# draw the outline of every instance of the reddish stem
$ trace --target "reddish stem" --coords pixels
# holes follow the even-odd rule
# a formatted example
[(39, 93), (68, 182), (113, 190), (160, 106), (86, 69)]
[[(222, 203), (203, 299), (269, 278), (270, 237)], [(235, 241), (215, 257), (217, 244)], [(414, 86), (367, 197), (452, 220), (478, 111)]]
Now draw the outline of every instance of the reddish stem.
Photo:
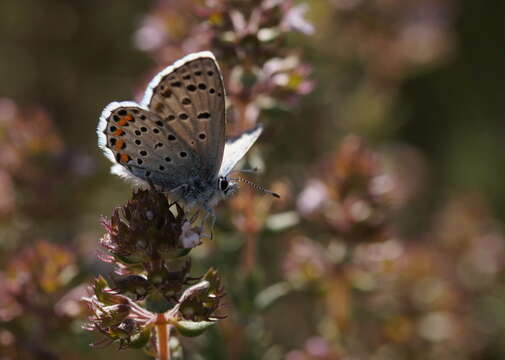
[(156, 324), (157, 341), (158, 349), (158, 360), (170, 360), (171, 356), (169, 346), (169, 338), (170, 332), (169, 325), (166, 320), (163, 314), (158, 314), (155, 324)]

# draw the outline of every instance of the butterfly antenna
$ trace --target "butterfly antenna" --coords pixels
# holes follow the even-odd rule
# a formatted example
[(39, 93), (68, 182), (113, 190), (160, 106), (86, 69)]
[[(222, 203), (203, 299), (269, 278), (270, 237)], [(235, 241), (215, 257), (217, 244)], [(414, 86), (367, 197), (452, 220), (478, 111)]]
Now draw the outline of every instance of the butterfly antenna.
[(261, 192), (271, 195), (276, 198), (280, 198), (280, 195), (274, 192), (264, 188), (263, 186), (256, 184), (246, 179), (242, 178), (230, 178), (230, 180), (242, 182), (247, 184), (253, 188)]

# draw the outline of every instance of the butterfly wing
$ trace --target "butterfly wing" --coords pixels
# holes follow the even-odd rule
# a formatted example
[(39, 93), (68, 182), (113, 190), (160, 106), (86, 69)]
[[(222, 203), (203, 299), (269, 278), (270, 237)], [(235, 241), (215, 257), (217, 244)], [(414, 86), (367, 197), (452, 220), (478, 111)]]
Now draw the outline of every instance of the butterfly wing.
[(99, 146), (107, 157), (115, 164), (112, 168), (112, 172), (125, 178), (136, 180), (151, 181), (167, 190), (171, 190), (186, 183), (192, 177), (197, 176), (195, 169), (198, 168), (199, 158), (195, 151), (181, 139), (179, 139), (174, 129), (165, 121), (149, 110), (133, 102), (115, 102), (108, 105), (104, 110), (100, 119), (97, 131), (99, 139)]
[(228, 140), (225, 145), (224, 149), (224, 153), (222, 163), (219, 172), (219, 176), (227, 176), (229, 173), (237, 163), (247, 152), (252, 146), (261, 134), (263, 129), (260, 124), (250, 131), (246, 132), (242, 134), (236, 138)]
[(149, 109), (162, 119), (172, 130), (180, 141), (190, 148), (198, 160), (192, 163), (192, 167), (196, 168), (198, 176), (205, 180), (216, 178), (223, 156), (225, 137), (225, 94), (222, 77), (217, 63), (212, 53), (208, 52), (201, 52), (188, 55), (167, 68), (157, 75), (148, 86), (142, 105)]

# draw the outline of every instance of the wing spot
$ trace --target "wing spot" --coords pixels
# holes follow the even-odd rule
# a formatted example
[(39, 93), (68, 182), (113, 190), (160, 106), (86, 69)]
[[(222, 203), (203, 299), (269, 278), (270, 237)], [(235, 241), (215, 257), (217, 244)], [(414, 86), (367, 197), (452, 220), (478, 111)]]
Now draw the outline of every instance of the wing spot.
[(173, 160), (169, 157), (165, 157), (165, 161), (167, 162), (171, 162)]
[(134, 121), (133, 117), (131, 115), (127, 115), (122, 117), (121, 117), (119, 121), (116, 123), (120, 126), (128, 126), (128, 122), (130, 121)]
[(165, 167), (161, 165), (160, 164), (159, 169), (160, 171), (164, 171), (165, 169)]
[(119, 110), (117, 114), (121, 116), (123, 116), (127, 115), (127, 114), (126, 110), (122, 109), (123, 110)]
[(115, 138), (111, 138), (110, 141), (109, 141), (112, 146), (114, 146), (115, 145), (117, 140)]
[(201, 133), (198, 135), (199, 139), (204, 140), (206, 138), (206, 134), (205, 133)]
[(217, 95), (219, 97), (221, 97), (222, 96), (221, 92), (218, 92)]
[(198, 88), (202, 90), (204, 90), (208, 87), (203, 83), (199, 83), (201, 84), (198, 84)]
[(135, 140), (135, 144), (137, 145), (141, 145), (141, 140), (137, 140), (139, 139)]
[(187, 153), (183, 151), (179, 153), (180, 157), (183, 158), (187, 157)]
[(112, 132), (114, 132), (118, 129), (114, 126), (110, 126), (109, 130)]
[(115, 122), (119, 121), (120, 117), (118, 115), (114, 115), (113, 118), (113, 119)]
[(168, 116), (167, 119), (168, 121), (172, 121), (175, 120), (176, 116), (175, 118), (175, 115), (172, 114)]
[(139, 112), (139, 110), (137, 109), (132, 109), (132, 111), (134, 114), (138, 114)]
[(121, 136), (125, 134), (125, 132), (121, 129), (117, 129), (116, 131), (111, 134), (114, 136)]
[(176, 139), (176, 138), (173, 134), (169, 134), (171, 135), (167, 135), (169, 136), (167, 137), (169, 141), (175, 141)]
[(214, 94), (216, 92), (214, 88), (210, 88), (209, 91), (210, 94)]
[(156, 144), (155, 145), (155, 150), (157, 148), (161, 148), (163, 145), (163, 143), (159, 142)]
[(126, 142), (124, 140), (120, 139), (121, 140), (118, 140), (114, 147), (114, 148), (116, 151), (121, 150), (126, 148)]
[(202, 75), (202, 71), (196, 71), (194, 74), (197, 76), (201, 76)]
[(181, 120), (185, 120), (189, 118), (189, 116), (185, 113), (181, 113), (180, 112), (179, 117)]
[(119, 161), (121, 163), (126, 163), (130, 161), (131, 159), (129, 155), (125, 154), (120, 154)]
[(142, 159), (137, 159), (137, 161), (138, 165), (142, 165), (143, 161)]
[(172, 91), (169, 89), (165, 89), (167, 90), (162, 91), (161, 95), (166, 98), (170, 98), (172, 95)]
[(162, 121), (156, 121), (155, 124), (161, 127), (165, 126), (164, 125)]
[(191, 104), (191, 100), (190, 99), (186, 97), (187, 98), (185, 98), (182, 100), (182, 104), (187, 105)]
[(191, 84), (187, 86), (187, 90), (192, 91), (190, 92), (196, 91), (196, 86), (193, 84)]
[(140, 115), (140, 119), (142, 120), (146, 120), (146, 116), (144, 115)]
[(146, 171), (145, 174), (146, 177), (150, 177), (151, 175), (151, 171)]
[(147, 152), (144, 150), (143, 150), (139, 152), (141, 156), (147, 156)]
[(123, 117), (116, 123), (120, 126), (128, 126), (128, 120), (125, 120), (125, 117), (127, 116)]
[(210, 118), (211, 114), (208, 112), (201, 112), (203, 113), (199, 113), (197, 117), (199, 119), (206, 119)]
[(208, 76), (213, 76), (214, 72), (213, 74), (213, 71), (209, 71), (207, 72)]
[(135, 130), (135, 135), (140, 136), (141, 135), (141, 131), (137, 130)]
[(159, 129), (155, 128), (153, 129), (153, 133), (157, 134), (161, 131)]
[(142, 132), (146, 132), (149, 130), (145, 127), (141, 127), (140, 129)]
[(191, 77), (190, 75), (184, 75), (183, 78), (184, 80), (188, 80), (192, 78)]
[(171, 86), (174, 87), (181, 87), (182, 85), (183, 84), (179, 81), (178, 81), (171, 83)]

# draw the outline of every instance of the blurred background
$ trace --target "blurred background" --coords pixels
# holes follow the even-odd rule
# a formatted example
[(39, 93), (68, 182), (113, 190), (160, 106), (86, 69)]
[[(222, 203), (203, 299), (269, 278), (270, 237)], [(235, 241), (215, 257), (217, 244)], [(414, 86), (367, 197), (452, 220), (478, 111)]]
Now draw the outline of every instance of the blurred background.
[[(99, 218), (130, 199), (131, 187), (109, 173), (109, 164), (97, 147), (96, 126), (101, 109), (113, 100), (140, 99), (147, 82), (160, 70), (188, 52), (213, 50), (222, 68), (229, 97), (229, 135), (235, 135), (261, 121), (266, 130), (244, 164), (261, 168), (263, 172), (251, 179), (283, 195), (278, 202), (244, 187), (234, 199), (220, 205), (214, 238), (192, 251), (195, 277), (212, 265), (221, 272), (227, 293), (226, 319), (202, 337), (183, 342), (186, 359), (277, 359), (302, 360), (365, 359), (505, 359), (505, 247), (502, 224), (505, 219), (504, 153), (505, 3), (464, 0), (318, 0), (297, 1), (255, 0), (120, 1), (2, 0), (0, 4), (0, 359), (107, 359), (117, 355), (117, 346), (98, 350), (88, 347), (98, 337), (81, 329), (87, 313), (79, 300), (91, 278), (111, 270), (97, 260), (97, 243), (103, 233)], [(124, 359), (149, 358), (140, 351), (121, 352)]]

